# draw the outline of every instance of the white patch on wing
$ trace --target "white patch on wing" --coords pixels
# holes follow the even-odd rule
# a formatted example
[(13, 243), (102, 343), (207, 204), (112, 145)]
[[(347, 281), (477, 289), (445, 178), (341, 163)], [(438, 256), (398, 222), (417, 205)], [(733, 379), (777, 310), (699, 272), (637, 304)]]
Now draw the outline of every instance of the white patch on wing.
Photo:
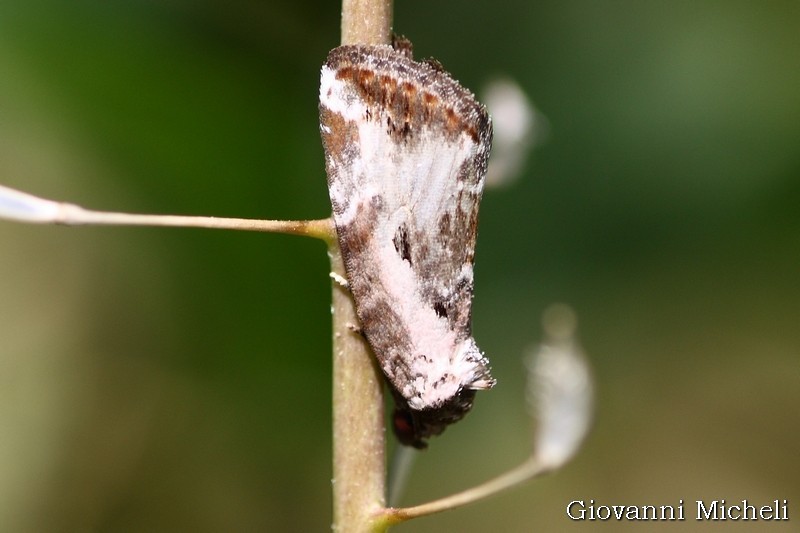
[[(434, 131), (428, 128), (415, 133), (423, 139), (417, 144), (424, 152), (404, 152), (387, 136), (381, 123), (362, 121), (358, 124), (359, 139), (366, 158), (340, 178), (352, 180), (352, 185), (362, 198), (369, 198), (369, 190), (373, 188), (370, 177), (397, 175), (398, 179), (383, 179), (384, 210), (389, 216), (380, 219), (374, 230), (373, 249), (369, 253), (376, 258), (375, 269), (400, 320), (407, 325), (412, 346), (410, 374), (418, 377), (404, 386), (400, 391), (414, 410), (437, 406), (457, 394), (462, 387), (472, 387), (477, 367), (475, 359), (469, 360), (467, 356), (477, 354), (477, 347), (465, 345), (468, 341), (459, 341), (445, 318), (438, 316), (433, 308), (422, 300), (422, 287), (425, 281), (418, 276), (409, 262), (401, 258), (393, 244), (393, 238), (398, 227), (405, 224), (410, 228), (422, 230), (436, 226), (438, 218), (449, 208), (454, 208), (455, 172), (475, 147), (466, 135), (460, 135), (455, 143), (446, 142)], [(349, 209), (341, 217), (348, 222), (356, 212), (358, 202), (351, 202)], [(462, 266), (462, 274), (472, 280), (472, 267), (467, 264)], [(367, 171), (358, 172), (361, 162)], [(412, 243), (416, 247), (426, 243)]]

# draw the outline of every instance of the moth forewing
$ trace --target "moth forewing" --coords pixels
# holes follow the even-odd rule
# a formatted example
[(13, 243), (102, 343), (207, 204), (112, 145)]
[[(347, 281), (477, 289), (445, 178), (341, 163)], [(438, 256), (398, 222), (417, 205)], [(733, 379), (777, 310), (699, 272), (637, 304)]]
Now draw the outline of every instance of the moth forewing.
[(402, 443), (423, 447), (425, 438), (441, 433), (447, 425), (460, 419), (471, 407), (475, 391), (493, 387), (488, 363), (471, 336), (471, 305), (473, 290), (473, 266), (479, 202), (481, 198), (491, 140), (491, 123), (484, 107), (435, 63), (413, 61), (408, 53), (401, 53), (387, 46), (344, 46), (332, 50), (321, 72), (320, 117), (330, 197), (346, 273), (363, 331), (393, 391), (396, 402), (395, 430)]

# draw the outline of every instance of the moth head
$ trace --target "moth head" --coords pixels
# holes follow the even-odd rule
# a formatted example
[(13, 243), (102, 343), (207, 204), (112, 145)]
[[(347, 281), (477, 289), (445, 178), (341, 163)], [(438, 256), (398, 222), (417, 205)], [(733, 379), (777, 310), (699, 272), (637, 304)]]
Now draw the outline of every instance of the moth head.
[(412, 408), (396, 393), (396, 405), (393, 417), (393, 430), (399, 442), (404, 445), (422, 449), (427, 447), (426, 438), (441, 434), (447, 426), (461, 419), (471, 409), (475, 394), (475, 389), (462, 388), (452, 397), (438, 407), (418, 410)]

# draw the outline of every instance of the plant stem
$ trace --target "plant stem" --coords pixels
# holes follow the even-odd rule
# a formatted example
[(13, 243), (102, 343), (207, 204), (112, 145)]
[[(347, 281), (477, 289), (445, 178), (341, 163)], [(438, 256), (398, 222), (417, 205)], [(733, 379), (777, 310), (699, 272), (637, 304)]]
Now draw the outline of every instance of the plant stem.
[[(351, 295), (347, 289), (334, 281), (332, 298), (333, 326), (333, 483), (334, 531), (351, 532), (373, 531), (372, 524), (374, 514), (385, 506), (385, 426), (383, 408), (383, 379), (369, 348), (362, 336), (352, 329), (358, 323)], [(334, 242), (329, 251), (334, 274), (345, 275), (338, 247)]]
[[(332, 295), (333, 335), (333, 531), (353, 533), (386, 531), (386, 520), (376, 520), (376, 516), (385, 506), (385, 427), (383, 403), (383, 377), (365, 340), (352, 330), (358, 323), (353, 300), (349, 291), (334, 281)], [(389, 44), (391, 40), (392, 0), (342, 0), (342, 44)], [(344, 278), (345, 272), (338, 244), (335, 239), (328, 245), (332, 272)]]
[(368, 44), (372, 45), (381, 44), (386, 45), (391, 43), (391, 38), (393, 14), (393, 0), (343, 0), (342, 11), (342, 31), (341, 44)]

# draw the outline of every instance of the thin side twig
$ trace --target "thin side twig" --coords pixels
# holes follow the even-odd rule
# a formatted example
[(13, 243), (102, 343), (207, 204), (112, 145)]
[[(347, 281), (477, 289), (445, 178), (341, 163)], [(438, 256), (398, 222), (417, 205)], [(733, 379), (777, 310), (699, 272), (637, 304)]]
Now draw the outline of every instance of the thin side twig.
[(546, 472), (536, 457), (531, 457), (515, 468), (491, 480), (461, 492), (433, 501), (413, 507), (401, 508), (387, 508), (380, 512), (381, 517), (389, 524), (395, 524), (419, 517), (437, 513), (476, 502), (525, 482)]
[(81, 225), (150, 226), (171, 227), (187, 227), (282, 233), (315, 237), (329, 242), (334, 239), (334, 231), (332, 221), (327, 219), (299, 221), (265, 220), (200, 216), (168, 215), (125, 213), (90, 210), (75, 204), (49, 200), (0, 185), (0, 218), (21, 222), (42, 224)]

